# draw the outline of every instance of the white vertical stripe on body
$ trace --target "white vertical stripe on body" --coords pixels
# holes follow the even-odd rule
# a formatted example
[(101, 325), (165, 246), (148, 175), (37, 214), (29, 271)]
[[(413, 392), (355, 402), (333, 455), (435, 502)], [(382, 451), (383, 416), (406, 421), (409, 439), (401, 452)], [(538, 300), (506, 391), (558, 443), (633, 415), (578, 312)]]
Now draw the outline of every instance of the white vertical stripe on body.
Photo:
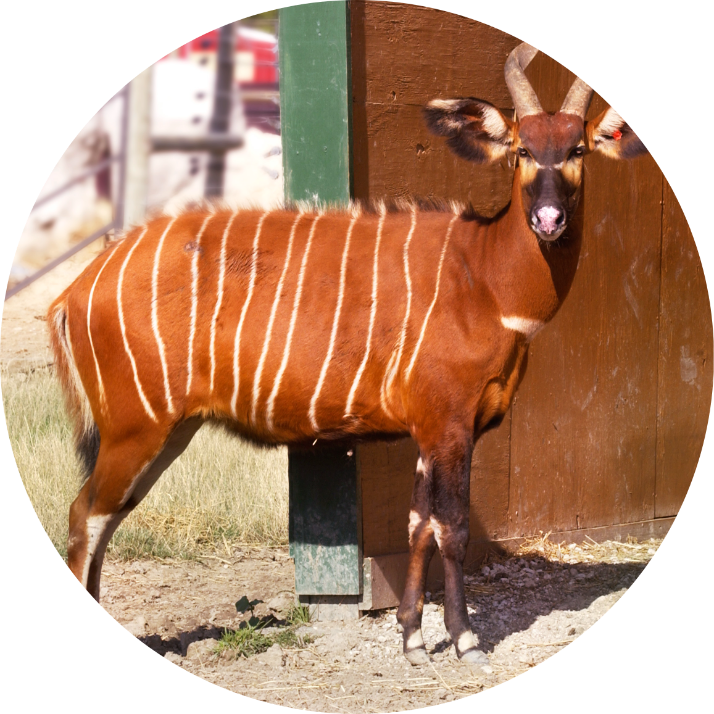
[(237, 418), (237, 403), (239, 391), (240, 370), (239, 366), (240, 348), (240, 339), (246, 314), (252, 298), (256, 281), (259, 240), (264, 220), (271, 211), (266, 211), (261, 216), (258, 222), (253, 242), (251, 257), (251, 269), (248, 292), (242, 308), (234, 340), (233, 357), (233, 371), (234, 387), (231, 404), (233, 416)]
[(200, 245), (201, 239), (208, 223), (214, 214), (210, 213), (204, 220), (196, 238), (192, 261), (191, 271), (192, 275), (192, 289), (191, 308), (187, 373), (187, 380), (186, 395), (189, 396), (193, 375), (193, 351), (196, 327), (197, 315), (198, 293), (198, 267), (200, 251)]
[(158, 423), (158, 420), (144, 392), (139, 379), (136, 362), (127, 339), (126, 327), (124, 319), (122, 301), (122, 287), (124, 274), (128, 263), (134, 251), (137, 247), (148, 231), (148, 227), (145, 228), (129, 251), (124, 261), (120, 270), (117, 286), (117, 301), (120, 325), (125, 351), (129, 358), (132, 368), (135, 384), (141, 401), (147, 414), (153, 421)]
[(219, 261), (219, 273), (217, 289), (217, 299), (211, 323), (210, 338), (210, 362), (211, 366), (210, 373), (210, 392), (213, 393), (216, 363), (215, 354), (215, 341), (216, 325), (218, 316), (222, 302), (225, 276), (226, 255), (227, 245), (227, 238), (233, 222), (238, 212), (236, 211), (231, 216), (224, 230), (221, 243), (221, 249)]
[(412, 302), (412, 287), (408, 255), (409, 247), (415, 231), (417, 218), (417, 212), (416, 207), (412, 207), (412, 219), (410, 229), (403, 250), (403, 260), (405, 280), (407, 289), (407, 300), (405, 312), (396, 349), (392, 352), (381, 387), (380, 394), (381, 405), (384, 411), (391, 416), (388, 406), (389, 392), (397, 372), (402, 357)]
[(174, 217), (168, 224), (161, 236), (155, 254), (152, 275), (151, 325), (158, 346), (163, 375), (165, 392), (169, 414), (173, 414), (174, 410), (170, 387), (164, 344), (160, 334), (158, 323), (158, 279), (160, 256), (161, 251), (165, 238), (176, 220)]
[(376, 316), (378, 292), (378, 257), (386, 211), (382, 209), (378, 225), (374, 254), (370, 318), (365, 353), (356, 375), (349, 393), (344, 416), (348, 418), (351, 414), (354, 398), (363, 373), (366, 367), (370, 354), (372, 337)]
[(252, 400), (251, 419), (255, 423), (260, 392), (260, 384), (265, 363), (271, 339), (274, 322), (277, 311), (282, 295), (286, 275), (290, 264), (294, 240), (298, 223), (302, 219), (303, 212), (300, 210), (292, 225), (289, 238), (285, 262), (279, 280), (269, 318), (262, 350), (254, 380)]
[(442, 249), (438, 267), (435, 290), (433, 298), (423, 322), (419, 338), (416, 345), (409, 364), (405, 372), (405, 380), (409, 380), (411, 372), (415, 363), (424, 338), (428, 322), (437, 300), (439, 292), (441, 274), (447, 249), (454, 224), (459, 216), (455, 215), (451, 220), (448, 227)]
[(322, 214), (318, 213), (313, 220), (301, 263), (300, 271), (293, 304), (293, 309), (281, 363), (275, 378), (274, 385), (266, 406), (266, 420), (269, 428), (273, 429), (273, 417), (275, 400), (279, 391), (281, 380), (287, 366), (290, 352), (292, 338), (295, 326), (301, 298), (306, 267), (310, 250), (316, 227)]
[(353, 228), (358, 217), (356, 214), (351, 220), (347, 233), (341, 261), (339, 289), (337, 302), (327, 354), (323, 363), (316, 388), (311, 401), (308, 415), (312, 426), (315, 431), (319, 430), (316, 418), (316, 406), (333, 353), (337, 330), (344, 297), (347, 261)]
[(96, 354), (91, 331), (91, 312), (94, 292), (100, 276), (107, 265), (113, 256), (116, 249), (116, 246), (110, 253), (98, 272), (92, 285), (89, 296), (87, 311), (87, 330), (91, 349), (95, 365), (96, 372), (99, 390), (100, 403), (102, 410), (106, 409), (106, 397), (102, 378), (98, 361)]

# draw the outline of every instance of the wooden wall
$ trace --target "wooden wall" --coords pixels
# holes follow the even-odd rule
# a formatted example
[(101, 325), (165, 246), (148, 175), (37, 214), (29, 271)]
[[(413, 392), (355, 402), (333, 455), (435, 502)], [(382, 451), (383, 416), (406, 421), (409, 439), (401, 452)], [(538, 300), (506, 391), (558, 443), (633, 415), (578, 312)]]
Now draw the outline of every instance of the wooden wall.
[[(663, 534), (683, 501), (701, 450), (712, 394), (712, 320), (707, 292), (697, 250), (679, 205), (653, 158), (647, 156), (628, 163), (591, 155), (586, 161), (585, 236), (579, 271), (563, 309), (530, 347), (528, 373), (501, 428), (486, 435), (476, 447), (472, 470), (472, 542), (501, 540), (551, 531), (570, 538)], [(428, 99), (473, 96), (488, 100), (505, 111), (513, 108), (503, 77), (503, 62), (519, 40), (475, 21), (427, 8), (355, 0), (351, 3), (354, 195), (362, 199), (416, 195), (471, 201), (482, 213), (493, 214), (509, 200), (512, 171), (506, 164), (487, 167), (473, 166), (449, 153), (443, 140), (425, 132), (420, 109)], [(406, 440), (363, 449), (360, 464), (363, 513), (363, 555), (384, 556), (407, 551), (407, 518), (416, 453), (414, 443)], [(541, 53), (526, 71), (547, 111), (557, 111), (574, 75)], [(596, 95), (589, 117), (608, 106)]]

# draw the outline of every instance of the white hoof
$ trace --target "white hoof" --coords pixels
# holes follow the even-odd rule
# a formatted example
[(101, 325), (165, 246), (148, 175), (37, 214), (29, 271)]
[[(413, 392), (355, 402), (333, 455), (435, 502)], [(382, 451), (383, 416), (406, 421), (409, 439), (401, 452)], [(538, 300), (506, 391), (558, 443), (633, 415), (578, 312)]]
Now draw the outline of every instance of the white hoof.
[(430, 659), (426, 651), (423, 647), (412, 649), (404, 653), (405, 656), (410, 663), (414, 666), (422, 665), (429, 663)]
[(487, 655), (481, 651), (476, 649), (470, 649), (462, 654), (460, 657), (461, 662), (465, 663), (473, 667), (477, 667), (481, 668), (490, 666), (490, 661)]

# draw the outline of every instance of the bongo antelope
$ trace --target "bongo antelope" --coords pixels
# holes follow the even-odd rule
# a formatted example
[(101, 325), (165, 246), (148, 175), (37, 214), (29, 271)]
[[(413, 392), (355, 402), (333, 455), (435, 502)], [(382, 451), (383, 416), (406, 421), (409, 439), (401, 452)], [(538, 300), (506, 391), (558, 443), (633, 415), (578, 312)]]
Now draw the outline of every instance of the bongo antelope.
[(427, 566), (438, 546), (445, 569), (445, 623), (460, 659), (480, 665), (487, 661), (472, 637), (465, 601), (462, 566), (469, 535), (469, 475), (472, 450), (479, 435), (502, 419), (524, 374), (528, 343), (559, 309), (571, 286), (581, 246), (581, 210), (584, 155), (598, 150), (613, 158), (631, 158), (647, 150), (612, 108), (591, 121), (583, 120), (593, 91), (576, 79), (557, 114), (545, 114), (523, 71), (537, 51), (524, 43), (510, 54), (504, 69), (518, 119), (511, 120), (486, 101), (470, 98), (431, 101), (424, 110), (426, 123), (456, 154), (480, 164), (512, 156), (516, 165), (510, 204), (489, 221), (461, 208), (425, 210), (415, 204), (392, 210), (286, 208), (273, 210), (190, 210), (177, 217), (157, 217), (110, 246), (52, 305), (48, 314), (58, 372), (77, 425), (76, 440), (86, 479), (70, 510), (69, 568), (97, 600), (104, 552), (112, 533), (188, 443), (203, 421), (219, 422), (247, 439), (270, 444), (308, 445), (318, 440), (411, 434), (420, 448), (409, 521), (410, 556), (405, 591), (398, 611), (407, 659), (414, 664), (428, 661), (420, 629)]

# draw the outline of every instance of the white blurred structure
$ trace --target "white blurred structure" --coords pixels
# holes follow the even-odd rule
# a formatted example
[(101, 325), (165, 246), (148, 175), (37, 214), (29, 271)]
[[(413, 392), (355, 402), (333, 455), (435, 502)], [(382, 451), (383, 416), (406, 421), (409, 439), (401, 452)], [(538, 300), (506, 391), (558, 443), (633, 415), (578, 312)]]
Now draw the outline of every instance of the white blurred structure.
[[(154, 65), (154, 86), (152, 102), (152, 134), (162, 136), (199, 136), (207, 134), (212, 112), (215, 72), (190, 59), (167, 59)], [(231, 203), (270, 205), (280, 201), (283, 195), (281, 148), (281, 137), (252, 128), (247, 129), (238, 90), (234, 95), (233, 109), (229, 133), (245, 137), (244, 147), (227, 152), (224, 199)], [(176, 211), (186, 203), (202, 199), (208, 155), (204, 152), (163, 152), (152, 155), (150, 165), (149, 210)]]
[[(61, 253), (70, 245), (86, 237), (111, 221), (113, 212), (110, 192), (115, 190), (118, 177), (116, 162), (111, 168), (76, 183), (55, 197), (43, 203), (32, 211), (19, 242), (10, 277), (11, 284), (23, 279)], [(38, 202), (64, 186), (94, 165), (107, 158), (120, 141), (123, 98), (115, 97), (90, 120), (68, 147), (49, 176), (38, 198)]]
[[(33, 211), (21, 236), (11, 272), (10, 286), (28, 276), (70, 247), (111, 221), (113, 213), (112, 200), (106, 194), (109, 187), (116, 202), (119, 179), (118, 162), (114, 162), (110, 173), (104, 172), (99, 178), (88, 177)], [(152, 135), (189, 137), (207, 135), (213, 106), (215, 71), (189, 59), (167, 58), (154, 65), (152, 84)], [(254, 128), (246, 129), (242, 106), (236, 88), (230, 130), (230, 134), (244, 135), (244, 147), (227, 152), (224, 197), (230, 204), (273, 205), (283, 199), (281, 137)], [(68, 148), (49, 177), (38, 200), (54, 191), (111, 154), (121, 151), (123, 100), (116, 96), (92, 118)], [(183, 205), (203, 198), (208, 155), (204, 152), (161, 152), (150, 157), (147, 204), (149, 212), (176, 211)]]

